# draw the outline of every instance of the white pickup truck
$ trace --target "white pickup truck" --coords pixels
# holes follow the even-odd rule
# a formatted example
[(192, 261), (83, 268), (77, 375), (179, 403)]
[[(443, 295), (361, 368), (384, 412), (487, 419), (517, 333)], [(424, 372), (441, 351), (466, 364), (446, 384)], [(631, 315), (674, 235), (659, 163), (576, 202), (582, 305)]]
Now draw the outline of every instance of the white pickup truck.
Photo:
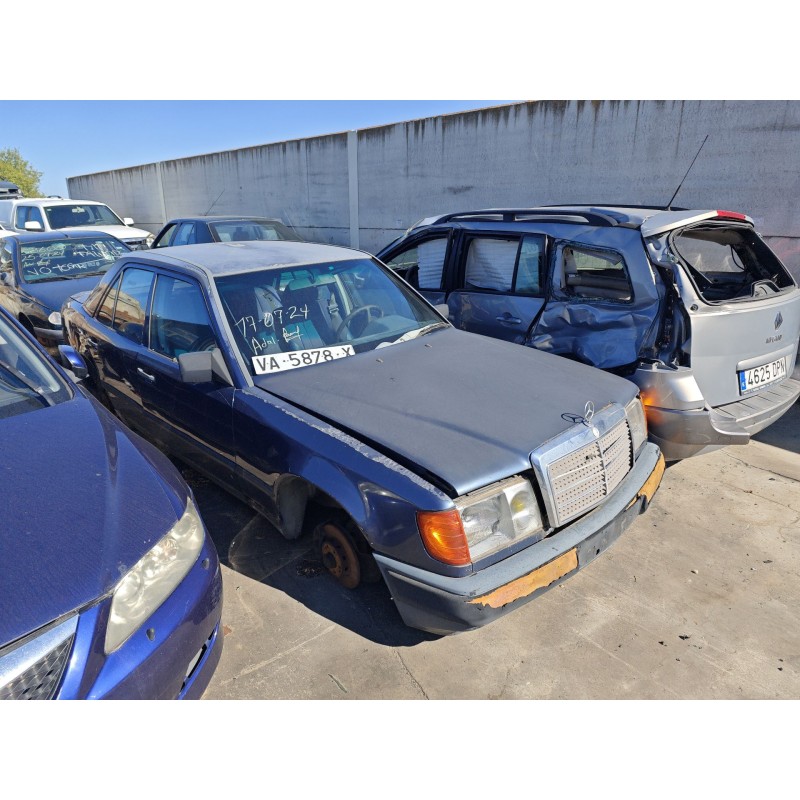
[(135, 222), (129, 218), (121, 218), (106, 205), (100, 202), (55, 198), (19, 198), (15, 199), (0, 199), (0, 227), (16, 232), (26, 232), (49, 231), (80, 227), (90, 227), (94, 230), (111, 234), (133, 249), (148, 249), (154, 240), (154, 235), (145, 230), (132, 227)]

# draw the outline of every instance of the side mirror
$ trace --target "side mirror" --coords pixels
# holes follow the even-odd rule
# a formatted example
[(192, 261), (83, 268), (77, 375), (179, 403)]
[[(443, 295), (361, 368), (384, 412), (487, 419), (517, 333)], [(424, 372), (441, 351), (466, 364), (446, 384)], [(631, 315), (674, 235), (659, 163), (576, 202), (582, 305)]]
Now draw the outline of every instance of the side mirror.
[(216, 347), (212, 350), (185, 353), (178, 356), (178, 362), (181, 373), (181, 382), (189, 384), (209, 383), (215, 379), (228, 385), (233, 385), (232, 379), (225, 363), (221, 350)]
[(43, 231), (43, 226), (41, 222), (37, 221), (29, 220), (24, 223), (24, 230), (28, 231), (35, 232)]
[(85, 361), (71, 345), (59, 345), (58, 348), (61, 364), (71, 370), (77, 379), (82, 379), (87, 377), (88, 371)]
[(130, 226), (134, 225), (134, 221), (133, 219), (129, 217), (125, 217), (124, 219), (123, 217), (123, 222), (126, 226)]

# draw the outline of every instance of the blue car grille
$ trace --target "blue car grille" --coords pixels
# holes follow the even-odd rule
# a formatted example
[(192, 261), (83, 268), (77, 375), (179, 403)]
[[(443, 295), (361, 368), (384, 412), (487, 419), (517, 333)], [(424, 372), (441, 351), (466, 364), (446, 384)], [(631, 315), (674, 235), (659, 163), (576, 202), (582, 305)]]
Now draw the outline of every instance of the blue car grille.
[(0, 700), (15, 699), (52, 699), (57, 692), (70, 655), (77, 625), (77, 617), (74, 617), (33, 635), (21, 643), (10, 646), (6, 651), (0, 653)]
[(20, 675), (4, 686), (0, 687), (0, 700), (12, 699), (29, 700), (43, 700), (52, 699), (59, 685), (60, 680), (67, 662), (73, 639), (71, 637), (51, 651)]

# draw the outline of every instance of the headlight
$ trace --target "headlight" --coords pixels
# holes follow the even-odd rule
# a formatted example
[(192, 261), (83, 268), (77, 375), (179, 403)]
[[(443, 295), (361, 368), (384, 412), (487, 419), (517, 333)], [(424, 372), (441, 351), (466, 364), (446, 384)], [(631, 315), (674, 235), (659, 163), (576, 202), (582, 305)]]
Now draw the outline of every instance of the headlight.
[(541, 539), (544, 531), (538, 503), (529, 481), (517, 476), (459, 499), (454, 503), (460, 514), (471, 558), (473, 562), (512, 543), (538, 534)]
[(53, 326), (60, 327), (62, 323), (61, 315), (59, 311), (54, 311), (49, 314), (47, 319)]
[(187, 574), (197, 559), (203, 544), (205, 530), (190, 496), (184, 514), (168, 533), (131, 568), (117, 585), (113, 593), (105, 643), (105, 654), (113, 652), (139, 628), (175, 589)]
[(640, 449), (647, 439), (647, 426), (646, 419), (642, 403), (640, 399), (636, 397), (626, 406), (625, 410), (631, 434), (634, 457), (636, 457)]

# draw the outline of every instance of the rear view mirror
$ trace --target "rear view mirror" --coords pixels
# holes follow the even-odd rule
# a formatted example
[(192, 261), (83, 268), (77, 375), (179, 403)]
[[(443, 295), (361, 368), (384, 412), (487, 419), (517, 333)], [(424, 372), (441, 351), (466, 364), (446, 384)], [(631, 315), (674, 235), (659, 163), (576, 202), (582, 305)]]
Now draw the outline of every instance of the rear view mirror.
[(133, 219), (129, 217), (125, 217), (124, 219), (123, 217), (123, 222), (126, 226), (130, 226), (134, 225), (134, 221)]
[(24, 228), (26, 231), (30, 231), (34, 232), (43, 231), (43, 227), (41, 222), (29, 220), (24, 223)]
[(82, 379), (87, 377), (88, 373), (86, 363), (73, 347), (68, 345), (59, 345), (58, 348), (61, 364), (71, 370), (77, 379)]
[(189, 384), (209, 383), (216, 379), (229, 385), (233, 383), (220, 349), (215, 348), (211, 350), (185, 353), (178, 356), (178, 362), (181, 373), (181, 382)]

